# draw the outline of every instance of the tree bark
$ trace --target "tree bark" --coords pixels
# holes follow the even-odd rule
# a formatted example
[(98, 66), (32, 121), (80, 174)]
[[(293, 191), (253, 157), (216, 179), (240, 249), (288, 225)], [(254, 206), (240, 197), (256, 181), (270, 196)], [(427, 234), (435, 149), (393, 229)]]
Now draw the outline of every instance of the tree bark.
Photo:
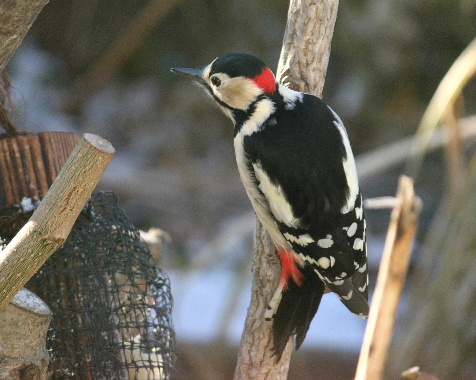
[(62, 245), (68, 236), (74, 223), (98, 182), (113, 156), (115, 151), (111, 144), (98, 136), (90, 134), (85, 134), (71, 155), (48, 192), (27, 223), (0, 254), (0, 311), (4, 308), (58, 247)]
[(0, 2), (0, 52), (0, 73), (4, 70), (7, 64), (14, 53), (21, 43), (23, 39), (40, 12), (49, 0), (4, 0)]
[(46, 380), (49, 360), (49, 356), (45, 345), (46, 335), (52, 316), (51, 312), (47, 305), (39, 298), (31, 292), (23, 288), (6, 307), (0, 313), (0, 380)]
[[(255, 232), (253, 248), (254, 265), (253, 274), (252, 295), (240, 346), (234, 380), (257, 380), (261, 379), (278, 380), (285, 380), (287, 376), (293, 345), (291, 338), (280, 360), (276, 364), (276, 358), (272, 356), (273, 341), (271, 324), (265, 321), (264, 316), (265, 310), (273, 295), (278, 283), (280, 272), (280, 264), (274, 247), (267, 233), (258, 220)], [(330, 46), (337, 14), (338, 0), (327, 1), (323, 0), (291, 0), (288, 15), (288, 19), (277, 74), (277, 81), (293, 89), (311, 93), (321, 97), (330, 53)]]

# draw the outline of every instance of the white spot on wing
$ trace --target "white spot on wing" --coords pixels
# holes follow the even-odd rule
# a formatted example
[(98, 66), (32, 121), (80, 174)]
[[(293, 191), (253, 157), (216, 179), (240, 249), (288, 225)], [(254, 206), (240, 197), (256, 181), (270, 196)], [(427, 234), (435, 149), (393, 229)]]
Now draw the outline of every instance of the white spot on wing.
[(355, 210), (356, 215), (357, 219), (361, 220), (363, 217), (363, 208), (361, 207), (356, 207)]
[(355, 233), (357, 229), (357, 224), (355, 221), (354, 224), (353, 222), (349, 228), (348, 228), (347, 232), (347, 236), (350, 237), (354, 236)]
[(363, 250), (364, 246), (364, 241), (362, 239), (358, 238), (356, 238), (353, 245), (353, 249), (356, 250)]
[(364, 292), (367, 286), (367, 284), (362, 285), (364, 286), (358, 288), (358, 289), (360, 292)]
[(344, 280), (339, 280), (331, 282), (335, 285), (342, 285), (344, 282)]
[(332, 256), (330, 256), (330, 266), (333, 267), (335, 263), (335, 258)]
[(367, 268), (367, 263), (365, 263), (365, 264), (357, 270), (361, 273), (365, 272), (365, 271)]
[(347, 296), (341, 296), (342, 299), (346, 300), (350, 300), (352, 296), (353, 292), (353, 289), (352, 291), (351, 289)]
[(330, 260), (324, 256), (317, 261), (317, 263), (321, 268), (326, 269), (330, 266)]
[(296, 243), (304, 247), (305, 247), (309, 244), (314, 242), (314, 241), (310, 236), (309, 234), (304, 234), (297, 237), (292, 235), (288, 233), (285, 233), (284, 236), (288, 241), (291, 241)]
[(332, 237), (331, 235), (327, 235), (326, 238), (318, 240), (317, 243), (318, 246), (322, 248), (329, 248), (333, 245), (334, 241), (333, 242)]

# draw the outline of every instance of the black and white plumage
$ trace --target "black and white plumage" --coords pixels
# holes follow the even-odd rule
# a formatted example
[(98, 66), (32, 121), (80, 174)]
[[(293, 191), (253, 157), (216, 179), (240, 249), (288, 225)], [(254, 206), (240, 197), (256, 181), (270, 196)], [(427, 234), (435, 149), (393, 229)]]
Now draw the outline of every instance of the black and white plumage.
[(239, 173), (257, 216), (266, 229), (276, 247), (282, 266), (280, 282), (264, 317), (273, 323), (274, 351), (280, 357), (290, 336), (296, 333), (296, 349), (302, 344), (326, 287), (336, 294), (350, 311), (365, 319), (368, 313), (368, 285), (365, 222), (354, 159), (347, 134), (342, 122), (335, 112), (320, 99), (312, 95), (291, 90), (277, 83), (270, 69), (259, 59), (249, 54), (233, 53), (218, 58), (206, 67), (198, 69), (172, 69), (173, 71), (189, 75), (202, 85), (234, 123), (234, 146)]

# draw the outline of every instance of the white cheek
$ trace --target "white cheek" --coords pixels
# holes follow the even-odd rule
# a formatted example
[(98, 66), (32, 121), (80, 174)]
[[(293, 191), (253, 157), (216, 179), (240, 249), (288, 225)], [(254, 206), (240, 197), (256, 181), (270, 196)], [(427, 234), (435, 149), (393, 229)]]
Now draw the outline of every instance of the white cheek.
[(222, 86), (216, 89), (216, 95), (224, 102), (233, 108), (243, 110), (247, 110), (249, 106), (263, 91), (251, 80), (241, 77), (237, 77), (235, 78), (228, 78), (224, 81), (222, 81)]

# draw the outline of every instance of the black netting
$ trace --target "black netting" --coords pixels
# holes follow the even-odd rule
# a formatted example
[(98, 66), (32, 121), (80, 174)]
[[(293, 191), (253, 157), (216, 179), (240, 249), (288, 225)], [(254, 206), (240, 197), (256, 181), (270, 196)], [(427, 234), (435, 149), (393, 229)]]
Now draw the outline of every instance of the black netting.
[(26, 286), (43, 299), (53, 311), (53, 319), (46, 342), (52, 358), (52, 379), (123, 380), (154, 380), (174, 378), (175, 370), (174, 334), (171, 319), (172, 301), (169, 280), (158, 267), (156, 261), (140, 238), (138, 232), (118, 205), (114, 194), (101, 192), (94, 195), (79, 217), (66, 243), (43, 266)]

